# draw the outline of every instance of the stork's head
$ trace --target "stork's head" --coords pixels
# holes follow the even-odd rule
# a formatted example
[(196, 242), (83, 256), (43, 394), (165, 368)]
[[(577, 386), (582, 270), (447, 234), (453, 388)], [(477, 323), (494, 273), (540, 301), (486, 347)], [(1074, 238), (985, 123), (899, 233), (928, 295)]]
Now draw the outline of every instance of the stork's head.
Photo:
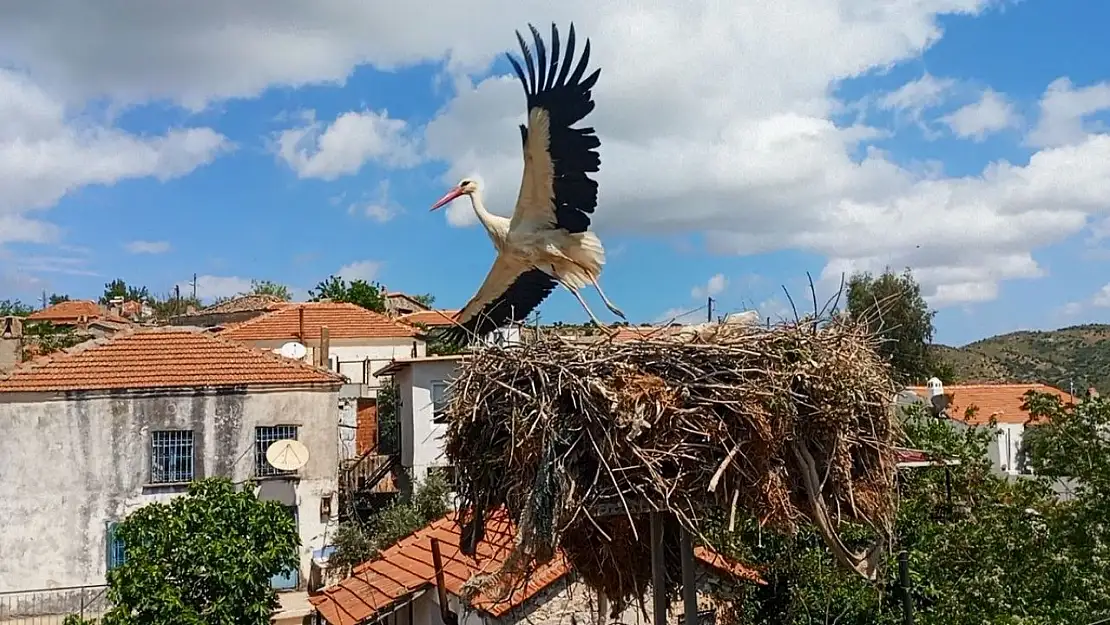
[(479, 190), (479, 184), (474, 178), (463, 178), (457, 185), (434, 204), (430, 210), (434, 211), (444, 206), (460, 196), (473, 194)]

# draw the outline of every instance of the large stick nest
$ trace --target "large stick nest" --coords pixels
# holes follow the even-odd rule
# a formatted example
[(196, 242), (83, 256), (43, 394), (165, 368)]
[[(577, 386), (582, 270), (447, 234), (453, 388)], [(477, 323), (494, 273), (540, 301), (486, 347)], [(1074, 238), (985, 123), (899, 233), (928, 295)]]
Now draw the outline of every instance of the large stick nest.
[[(770, 329), (723, 324), (666, 339), (580, 346), (555, 338), (510, 348), (484, 347), (465, 360), (451, 390), (445, 453), (456, 469), (465, 537), (481, 532), (482, 519), (499, 507), (507, 507), (518, 528), (516, 567), (522, 561), (546, 562), (560, 549), (583, 579), (620, 605), (642, 595), (651, 578), (648, 524), (636, 501), (673, 514), (680, 525), (700, 536), (699, 521), (715, 506), (731, 517), (746, 513), (771, 528), (790, 533), (801, 523), (813, 523), (843, 564), (873, 578), (876, 554), (852, 555), (841, 544), (834, 528), (842, 518), (870, 524), (885, 539), (894, 515), (894, 440), (897, 428), (890, 405), (894, 389), (887, 367), (876, 353), (873, 337), (860, 325), (836, 319), (825, 324), (795, 323)], [(611, 515), (599, 513), (606, 503)]]

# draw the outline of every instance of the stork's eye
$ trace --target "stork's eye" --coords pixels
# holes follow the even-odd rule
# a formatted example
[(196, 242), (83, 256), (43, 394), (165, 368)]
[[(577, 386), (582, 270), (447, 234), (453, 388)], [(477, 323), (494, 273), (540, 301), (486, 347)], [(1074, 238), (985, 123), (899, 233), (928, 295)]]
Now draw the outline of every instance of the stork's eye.
[(465, 179), (460, 182), (460, 186), (466, 186), (471, 184), (471, 182), (469, 179)]

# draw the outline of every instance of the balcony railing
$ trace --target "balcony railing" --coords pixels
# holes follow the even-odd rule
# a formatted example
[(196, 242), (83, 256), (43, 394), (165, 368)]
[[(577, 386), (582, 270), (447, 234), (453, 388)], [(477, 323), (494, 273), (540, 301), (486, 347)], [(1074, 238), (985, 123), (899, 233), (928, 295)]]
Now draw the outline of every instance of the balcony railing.
[(0, 592), (0, 625), (61, 625), (67, 616), (72, 614), (85, 618), (99, 618), (111, 607), (106, 595), (107, 585), (97, 585)]

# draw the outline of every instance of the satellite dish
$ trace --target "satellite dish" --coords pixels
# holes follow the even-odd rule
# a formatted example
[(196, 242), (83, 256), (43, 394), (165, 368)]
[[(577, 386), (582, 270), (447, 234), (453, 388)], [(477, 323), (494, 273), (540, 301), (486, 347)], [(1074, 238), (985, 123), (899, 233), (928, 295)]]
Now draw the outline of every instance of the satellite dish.
[(305, 345), (295, 341), (285, 343), (280, 349), (278, 353), (282, 356), (287, 358), (299, 360), (304, 358), (307, 353), (307, 349)]
[(303, 443), (293, 439), (281, 439), (272, 443), (266, 450), (266, 461), (275, 468), (282, 471), (294, 471), (299, 469), (307, 463), (309, 456), (309, 451)]

